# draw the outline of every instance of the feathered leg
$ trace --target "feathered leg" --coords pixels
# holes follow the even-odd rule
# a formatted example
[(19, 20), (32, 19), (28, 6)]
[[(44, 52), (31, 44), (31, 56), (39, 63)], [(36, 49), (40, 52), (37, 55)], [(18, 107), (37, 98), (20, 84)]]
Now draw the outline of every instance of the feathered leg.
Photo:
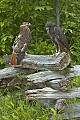
[(24, 59), (25, 53), (17, 53), (17, 64), (18, 66), (21, 65), (21, 61)]

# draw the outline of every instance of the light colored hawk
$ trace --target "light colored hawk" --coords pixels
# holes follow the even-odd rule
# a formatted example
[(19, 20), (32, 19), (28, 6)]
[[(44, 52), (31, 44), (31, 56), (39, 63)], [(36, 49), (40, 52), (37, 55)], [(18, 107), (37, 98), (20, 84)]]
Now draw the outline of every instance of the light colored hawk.
[(50, 21), (48, 22), (47, 22), (45, 26), (48, 33), (51, 39), (53, 44), (55, 45), (57, 49), (56, 48), (56, 52), (60, 53), (61, 52), (69, 52), (68, 42), (64, 33), (59, 27), (57, 27), (55, 23), (51, 21)]
[(13, 44), (13, 48), (12, 46), (13, 50), (12, 55), (11, 54), (10, 60), (10, 64), (13, 65), (19, 65), (23, 58), (24, 58), (26, 49), (28, 49), (29, 43), (30, 45), (31, 37), (31, 33), (29, 27), (28, 29), (29, 24), (30, 26), (31, 24), (27, 22), (23, 22), (21, 26), (20, 27), (20, 32), (18, 36), (17, 35)]

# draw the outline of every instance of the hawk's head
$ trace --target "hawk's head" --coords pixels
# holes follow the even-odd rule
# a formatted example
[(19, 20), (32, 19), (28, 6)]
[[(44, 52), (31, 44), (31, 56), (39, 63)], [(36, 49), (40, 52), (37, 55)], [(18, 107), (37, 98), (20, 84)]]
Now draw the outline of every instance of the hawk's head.
[(26, 26), (24, 25), (28, 26), (32, 25), (28, 22), (24, 22), (23, 21), (22, 26)]
[(21, 26), (20, 24), (20, 27), (30, 26), (31, 24), (28, 22), (23, 22)]
[(53, 28), (57, 25), (53, 22), (51, 21), (48, 21), (45, 25), (47, 31), (49, 34), (49, 29)]
[(21, 30), (31, 25), (29, 22), (23, 22), (21, 26), (20, 24), (20, 28)]

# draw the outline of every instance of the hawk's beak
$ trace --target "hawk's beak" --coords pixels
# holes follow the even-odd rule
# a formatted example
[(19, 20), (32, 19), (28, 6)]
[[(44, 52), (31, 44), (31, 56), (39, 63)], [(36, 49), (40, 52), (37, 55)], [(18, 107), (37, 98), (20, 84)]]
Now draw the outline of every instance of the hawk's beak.
[(31, 23), (26, 24), (29, 26), (31, 26)]
[(47, 33), (49, 33), (49, 28), (47, 26), (46, 29)]
[(49, 29), (47, 26), (46, 30), (48, 31)]

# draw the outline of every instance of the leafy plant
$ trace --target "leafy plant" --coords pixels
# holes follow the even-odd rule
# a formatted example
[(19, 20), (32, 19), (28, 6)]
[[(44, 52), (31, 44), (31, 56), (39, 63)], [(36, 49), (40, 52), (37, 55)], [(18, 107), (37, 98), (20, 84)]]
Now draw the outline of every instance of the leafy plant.
[(71, 85), (71, 86), (76, 87), (80, 87), (80, 76), (76, 76), (78, 77), (74, 77), (72, 82)]
[(13, 120), (47, 120), (50, 118), (48, 117), (55, 116), (54, 112), (51, 116), (50, 109), (48, 108), (44, 108), (42, 104), (41, 105), (38, 101), (34, 101), (30, 102), (27, 100), (26, 99), (24, 95), (22, 95), (24, 94), (18, 91), (18, 92), (11, 91), (13, 92), (9, 91), (11, 92), (8, 91), (7, 95), (3, 96), (1, 92), (0, 97), (1, 95), (0, 100), (0, 120), (10, 120), (8, 119)]

